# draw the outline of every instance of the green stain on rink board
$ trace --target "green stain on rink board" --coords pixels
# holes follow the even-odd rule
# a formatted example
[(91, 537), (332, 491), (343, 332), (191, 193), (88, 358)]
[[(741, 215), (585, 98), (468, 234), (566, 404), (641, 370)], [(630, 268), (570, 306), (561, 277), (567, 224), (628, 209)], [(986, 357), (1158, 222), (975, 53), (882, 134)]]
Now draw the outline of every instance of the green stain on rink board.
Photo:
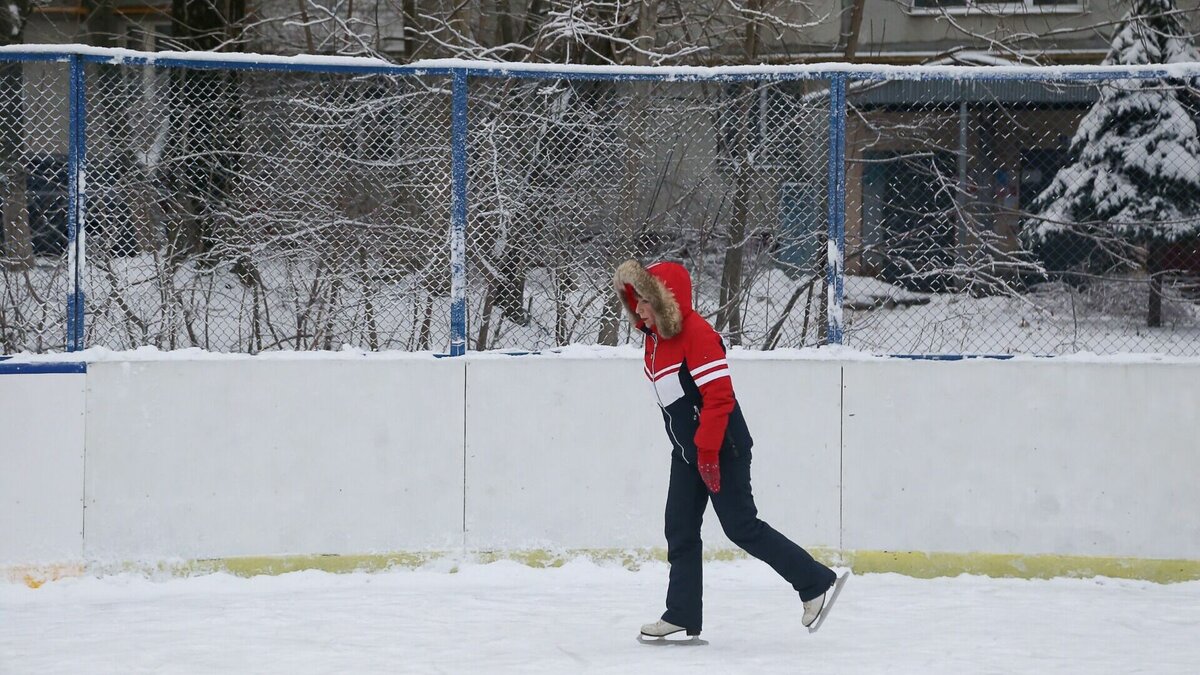
[[(334, 573), (382, 571), (397, 568), (413, 569), (433, 565), (450, 573), (457, 572), (459, 564), (485, 564), (498, 561), (511, 561), (537, 568), (559, 567), (572, 560), (584, 559), (634, 570), (647, 562), (666, 562), (665, 548), (614, 549), (487, 551), (458, 551), (349, 555), (303, 555), (242, 557), (108, 566), (75, 564), (0, 568), (0, 579), (36, 587), (59, 578), (129, 572), (157, 576), (190, 576), (222, 572), (244, 577), (282, 574), (305, 570), (319, 570)], [(849, 566), (857, 573), (896, 573), (919, 578), (954, 576), (962, 574), (1017, 578), (1078, 578), (1105, 577), (1146, 580), (1161, 583), (1183, 582), (1200, 579), (1200, 560), (1178, 560), (1052, 555), (862, 551), (838, 551), (831, 549), (809, 549), (817, 559), (832, 566)], [(714, 549), (705, 552), (705, 559), (722, 561), (747, 559), (746, 553), (736, 549)]]
[(963, 574), (1018, 578), (1081, 578), (1104, 577), (1145, 580), (1161, 583), (1183, 582), (1200, 579), (1200, 560), (1125, 558), (1057, 555), (1048, 554), (1036, 555), (974, 553), (938, 553), (870, 551), (847, 551), (840, 556), (839, 563), (850, 566), (857, 573), (890, 572), (921, 578), (952, 576)]
[(441, 557), (440, 553), (393, 553), (387, 554), (339, 555), (334, 554), (320, 555), (264, 556), (202, 560), (185, 563), (182, 571), (185, 575), (224, 572), (238, 576), (276, 575), (305, 570), (317, 570), (334, 573), (344, 573), (360, 571), (378, 571), (396, 568), (419, 568)]

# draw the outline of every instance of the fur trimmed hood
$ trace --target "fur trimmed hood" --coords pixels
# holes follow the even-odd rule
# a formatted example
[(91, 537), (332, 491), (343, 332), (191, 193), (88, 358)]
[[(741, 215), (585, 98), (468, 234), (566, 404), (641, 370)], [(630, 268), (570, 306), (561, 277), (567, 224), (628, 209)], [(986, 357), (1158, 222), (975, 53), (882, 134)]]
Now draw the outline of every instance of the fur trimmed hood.
[(672, 262), (656, 262), (644, 268), (637, 260), (630, 259), (618, 266), (614, 276), (613, 285), (633, 323), (641, 329), (644, 325), (635, 312), (636, 303), (633, 292), (649, 301), (658, 317), (658, 325), (654, 328), (658, 334), (667, 339), (677, 336), (682, 329), (684, 319), (693, 311), (691, 302), (692, 284), (689, 273), (682, 265)]

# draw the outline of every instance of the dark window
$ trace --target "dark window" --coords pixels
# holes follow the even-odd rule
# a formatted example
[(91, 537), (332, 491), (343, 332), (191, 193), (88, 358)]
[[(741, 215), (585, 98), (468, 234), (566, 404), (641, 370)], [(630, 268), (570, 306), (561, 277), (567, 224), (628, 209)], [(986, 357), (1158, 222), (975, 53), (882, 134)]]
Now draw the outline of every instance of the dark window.
[(774, 257), (791, 276), (811, 274), (820, 269), (819, 256), (825, 253), (822, 245), (827, 227), (825, 210), (824, 185), (816, 184), (787, 183), (780, 187), (780, 228)]
[[(59, 256), (66, 250), (67, 234), (67, 162), (63, 156), (46, 155), (32, 159), (26, 169), (25, 180), (27, 213), (33, 254), (41, 256)], [(4, 244), (5, 228), (0, 226), (0, 247)], [(3, 197), (0, 197), (0, 208), (3, 208)]]
[(957, 178), (955, 157), (952, 153), (939, 151), (908, 153), (866, 153), (863, 177), (863, 240), (868, 250), (867, 261), (880, 272), (883, 279), (914, 291), (939, 292), (952, 288), (948, 273), (955, 261), (954, 195)]
[(67, 159), (59, 155), (44, 155), (30, 161), (26, 180), (28, 212), (32, 248), (35, 255), (58, 256), (66, 250), (67, 236), (67, 208), (68, 204)]

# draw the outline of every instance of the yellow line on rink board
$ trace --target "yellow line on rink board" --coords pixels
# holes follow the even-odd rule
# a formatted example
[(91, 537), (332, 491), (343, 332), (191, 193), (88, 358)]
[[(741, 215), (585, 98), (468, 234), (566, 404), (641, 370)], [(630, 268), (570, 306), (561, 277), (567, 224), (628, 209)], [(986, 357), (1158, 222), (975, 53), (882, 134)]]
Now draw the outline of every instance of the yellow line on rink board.
[[(609, 549), (402, 552), (385, 554), (256, 556), (184, 561), (170, 561), (108, 565), (77, 563), (0, 567), (0, 579), (37, 588), (50, 581), (72, 577), (131, 573), (154, 577), (182, 577), (224, 572), (243, 577), (281, 574), (312, 569), (334, 573), (383, 571), (388, 569), (434, 567), (454, 574), (462, 564), (484, 564), (505, 560), (537, 568), (559, 567), (572, 560), (585, 559), (635, 570), (646, 562), (666, 562), (666, 550), (661, 548)], [(1200, 560), (1127, 558), (1043, 554), (941, 553), (884, 551), (842, 551), (810, 548), (816, 558), (829, 565), (850, 567), (857, 573), (895, 573), (918, 578), (944, 577), (965, 574), (1004, 578), (1079, 578), (1106, 577), (1173, 583), (1200, 579)], [(705, 552), (705, 560), (740, 560), (748, 557), (739, 549), (712, 549)]]
[(1173, 583), (1200, 579), (1200, 560), (1078, 556), (1046, 554), (1036, 555), (973, 553), (944, 553), (865, 551), (846, 551), (839, 559), (858, 573), (891, 572), (921, 578), (952, 576), (963, 574), (1018, 578), (1081, 578), (1104, 577), (1145, 580), (1161, 583)]

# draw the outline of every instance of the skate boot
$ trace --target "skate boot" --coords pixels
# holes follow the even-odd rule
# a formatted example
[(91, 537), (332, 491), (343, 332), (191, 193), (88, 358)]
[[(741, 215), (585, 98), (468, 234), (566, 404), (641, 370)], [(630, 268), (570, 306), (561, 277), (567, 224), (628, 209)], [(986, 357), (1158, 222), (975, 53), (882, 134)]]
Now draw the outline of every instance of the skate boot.
[(818, 597), (803, 602), (804, 613), (802, 619), (802, 624), (812, 633), (817, 632), (837, 598), (851, 573), (848, 569), (837, 576), (829, 588)]
[(827, 591), (816, 598), (803, 602), (804, 613), (802, 619), (802, 625), (810, 628), (820, 615), (824, 607), (825, 599), (829, 592)]
[[(678, 626), (663, 620), (660, 620), (654, 623), (643, 625), (637, 640), (643, 644), (658, 645), (706, 645), (707, 642), (698, 638), (700, 630), (693, 630)], [(667, 636), (675, 635), (682, 632), (686, 632), (688, 639), (667, 639)]]
[[(678, 626), (661, 619), (651, 624), (646, 624), (641, 627), (641, 635), (654, 638), (661, 638), (681, 632), (686, 631), (684, 627)], [(698, 635), (700, 631), (687, 631), (688, 636)]]

